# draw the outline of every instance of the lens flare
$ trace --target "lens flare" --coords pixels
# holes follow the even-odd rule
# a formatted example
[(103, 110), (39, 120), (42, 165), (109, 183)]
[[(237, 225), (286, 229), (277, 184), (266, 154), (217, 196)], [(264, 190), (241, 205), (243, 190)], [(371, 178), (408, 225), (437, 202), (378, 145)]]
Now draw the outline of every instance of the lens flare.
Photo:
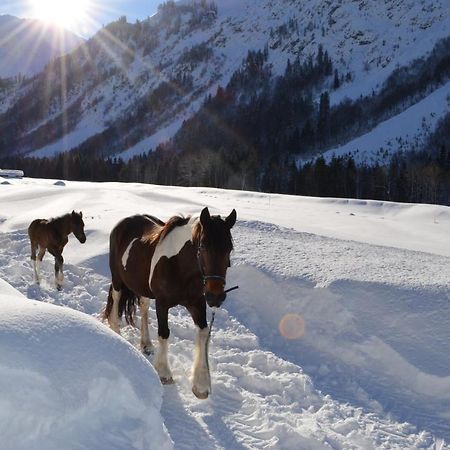
[(279, 329), (280, 333), (284, 338), (289, 340), (293, 340), (301, 338), (304, 334), (305, 330), (305, 322), (302, 316), (294, 313), (290, 313), (285, 315), (279, 322)]

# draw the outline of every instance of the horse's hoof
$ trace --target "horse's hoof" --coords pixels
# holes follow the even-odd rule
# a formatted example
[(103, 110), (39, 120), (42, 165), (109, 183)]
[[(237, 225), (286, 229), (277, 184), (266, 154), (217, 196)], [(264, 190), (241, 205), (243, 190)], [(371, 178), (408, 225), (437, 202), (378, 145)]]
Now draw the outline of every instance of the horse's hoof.
[(154, 354), (154, 348), (152, 347), (145, 347), (141, 349), (143, 354), (146, 356), (150, 356)]
[(57, 285), (56, 287), (58, 291), (61, 291), (62, 290), (62, 286), (61, 285)]
[(204, 392), (200, 392), (196, 386), (193, 386), (192, 389), (193, 394), (199, 399), (201, 399), (203, 400), (208, 398), (209, 394), (209, 392), (208, 391)]
[(161, 377), (160, 379), (162, 384), (165, 385), (169, 385), (174, 384), (174, 381), (172, 377)]

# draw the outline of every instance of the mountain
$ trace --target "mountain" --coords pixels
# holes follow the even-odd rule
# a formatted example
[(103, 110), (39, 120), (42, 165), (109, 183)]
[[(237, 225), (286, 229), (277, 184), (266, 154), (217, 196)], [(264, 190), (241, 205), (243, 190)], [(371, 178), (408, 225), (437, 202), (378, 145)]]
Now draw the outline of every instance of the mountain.
[(72, 50), (83, 42), (83, 39), (68, 31), (46, 23), (36, 20), (22, 19), (9, 15), (0, 15), (0, 58), (1, 62), (0, 71), (0, 77), (5, 78), (20, 75), (31, 76), (41, 71), (48, 62), (54, 57), (59, 56)]
[[(146, 152), (175, 137), (169, 145), (176, 153), (186, 148), (216, 151), (222, 147), (227, 166), (240, 165), (229, 161), (232, 148), (236, 150), (235, 160), (254, 166), (253, 182), (245, 185), (260, 190), (262, 174), (270, 168), (271, 160), (286, 148), (290, 159), (296, 155), (297, 160), (330, 150), (347, 154), (345, 145), (421, 102), (425, 104), (390, 126), (391, 151), (425, 139), (439, 120), (448, 113), (449, 46), (450, 14), (445, 1), (425, 0), (421, 3), (405, 0), (374, 2), (343, 0), (332, 1), (306, 0), (220, 0), (213, 2), (203, 1), (166, 1), (152, 18), (131, 24), (123, 17), (105, 27), (78, 49), (49, 65), (33, 79), (0, 90), (0, 155), (51, 156), (70, 149), (82, 154), (129, 159)], [(355, 151), (366, 154), (360, 158), (364, 161), (381, 149), (376, 135)], [(188, 183), (198, 163), (186, 162), (182, 181)], [(222, 185), (228, 187), (242, 187), (240, 179)], [(402, 146), (395, 146), (396, 135), (401, 137)], [(411, 81), (419, 77), (421, 85)]]

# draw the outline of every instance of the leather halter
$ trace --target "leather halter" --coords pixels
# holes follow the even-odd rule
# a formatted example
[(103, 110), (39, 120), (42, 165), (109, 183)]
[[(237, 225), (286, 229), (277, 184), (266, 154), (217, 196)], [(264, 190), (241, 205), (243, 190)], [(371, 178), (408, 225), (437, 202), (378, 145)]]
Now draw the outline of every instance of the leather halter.
[(222, 282), (225, 287), (226, 281), (225, 277), (219, 275), (205, 275), (202, 264), (201, 259), (201, 251), (204, 247), (200, 244), (197, 249), (197, 260), (199, 268), (203, 281), (203, 285), (205, 285), (207, 281), (211, 279), (216, 280), (222, 281)]
[[(220, 275), (205, 275), (203, 269), (201, 262), (201, 250), (204, 246), (199, 245), (197, 249), (197, 260), (200, 272), (203, 280), (203, 285), (206, 285), (206, 282), (210, 279), (218, 280), (223, 282), (224, 287), (226, 284), (226, 278)], [(225, 294), (231, 291), (235, 290), (239, 288), (239, 286), (235, 286), (224, 291)]]

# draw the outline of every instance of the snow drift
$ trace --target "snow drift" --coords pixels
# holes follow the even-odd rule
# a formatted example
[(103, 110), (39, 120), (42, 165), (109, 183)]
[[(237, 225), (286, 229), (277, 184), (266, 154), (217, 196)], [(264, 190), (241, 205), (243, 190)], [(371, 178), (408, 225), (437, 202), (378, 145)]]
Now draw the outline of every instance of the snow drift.
[(95, 319), (77, 311), (27, 299), (0, 279), (0, 299), (2, 311), (0, 318), (0, 432), (2, 448), (15, 450), (24, 449), (68, 450), (73, 449), (126, 449), (148, 448), (171, 449), (171, 441), (163, 425), (159, 411), (162, 400), (162, 391), (160, 382), (150, 364), (132, 347)]

